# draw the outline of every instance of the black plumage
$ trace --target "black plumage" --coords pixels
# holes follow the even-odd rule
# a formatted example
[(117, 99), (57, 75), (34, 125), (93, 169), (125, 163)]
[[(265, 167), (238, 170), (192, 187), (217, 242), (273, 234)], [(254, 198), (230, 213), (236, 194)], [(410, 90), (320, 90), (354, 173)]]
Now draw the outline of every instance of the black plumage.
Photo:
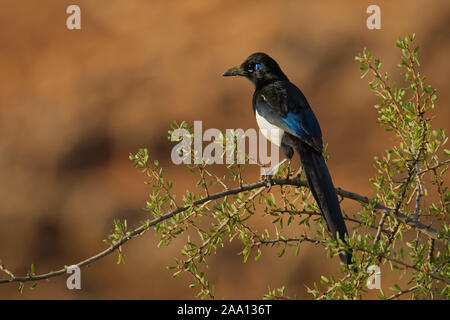
[[(348, 234), (334, 186), (323, 156), (322, 134), (319, 124), (304, 95), (295, 85), (290, 82), (275, 60), (263, 53), (255, 53), (248, 57), (240, 66), (232, 68), (226, 71), (222, 76), (242, 76), (248, 78), (255, 86), (253, 97), (253, 109), (259, 126), (277, 131), (273, 136), (266, 136), (274, 143), (280, 146), (286, 158), (291, 159), (295, 150), (299, 154), (309, 186), (327, 224), (328, 228), (334, 239), (340, 238), (343, 242)], [(351, 264), (352, 253), (349, 249), (339, 255), (341, 259), (345, 264)]]

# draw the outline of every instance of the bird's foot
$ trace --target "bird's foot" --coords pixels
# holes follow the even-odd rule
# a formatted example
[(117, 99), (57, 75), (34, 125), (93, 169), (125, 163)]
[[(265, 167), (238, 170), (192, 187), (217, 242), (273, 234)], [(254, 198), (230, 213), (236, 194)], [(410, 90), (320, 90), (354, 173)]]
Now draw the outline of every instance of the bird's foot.
[(296, 178), (300, 179), (301, 176), (303, 171), (303, 167), (301, 165), (299, 169), (296, 173), (295, 175), (295, 179)]
[(267, 187), (268, 185), (268, 192), (270, 191), (274, 183), (273, 182), (273, 176), (275, 171), (275, 174), (278, 169), (278, 167), (277, 165), (274, 171), (274, 167), (268, 168), (270, 169), (262, 168), (262, 177), (264, 181), (265, 179), (266, 185)]
[(286, 159), (288, 158), (285, 159), (279, 163), (267, 169), (265, 168), (261, 168), (262, 170), (262, 174), (265, 178), (267, 182), (269, 187), (268, 191), (270, 191), (272, 186), (273, 186), (273, 179), (272, 177), (278, 172), (279, 168), (284, 162), (289, 161), (289, 165), (290, 163), (290, 159)]
[(271, 189), (274, 184), (273, 177), (272, 175), (265, 175), (264, 179), (265, 179), (266, 184), (266, 188), (268, 186), (267, 192), (270, 192)]

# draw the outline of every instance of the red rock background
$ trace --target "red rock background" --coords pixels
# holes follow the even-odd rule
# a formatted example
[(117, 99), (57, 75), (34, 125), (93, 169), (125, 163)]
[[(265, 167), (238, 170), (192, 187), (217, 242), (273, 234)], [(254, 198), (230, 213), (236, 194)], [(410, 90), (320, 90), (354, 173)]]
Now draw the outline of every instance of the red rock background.
[[(142, 0), (78, 1), (21, 1), (3, 0), (0, 6), (0, 260), (15, 274), (26, 274), (31, 263), (35, 263), (36, 273), (42, 273), (75, 263), (104, 249), (102, 241), (110, 231), (113, 218), (127, 219), (131, 225), (145, 219), (147, 214), (143, 209), (149, 190), (144, 177), (131, 166), (128, 154), (146, 146), (152, 156), (168, 169), (179, 194), (192, 186), (191, 173), (170, 163), (171, 144), (167, 139), (167, 130), (174, 120), (203, 120), (203, 128), (254, 128), (256, 124), (251, 111), (251, 84), (241, 79), (225, 79), (219, 76), (229, 67), (238, 64), (254, 51), (264, 51), (276, 58), (292, 81), (302, 89), (320, 121), (331, 159), (329, 165), (336, 185), (362, 194), (373, 195), (368, 180), (374, 173), (373, 156), (381, 154), (394, 140), (376, 124), (377, 115), (372, 106), (377, 101), (360, 75), (354, 56), (365, 47), (382, 59), (385, 68), (397, 82), (401, 81), (398, 71), (399, 51), (394, 45), (398, 37), (415, 32), (420, 49), (422, 71), (439, 91), (435, 127), (449, 129), (450, 9), (450, 1), (377, 1), (382, 13), (382, 30), (372, 31), (366, 28), (366, 8), (374, 1), (146, 1)], [(17, 284), (0, 285), (0, 298), (83, 298), (117, 298), (174, 299), (195, 297), (186, 275), (174, 280), (167, 268), (179, 254), (183, 239), (159, 250), (153, 231), (125, 245), (126, 265), (116, 265), (116, 255), (111, 255), (82, 270), (82, 291), (68, 291), (65, 286), (66, 276), (41, 282), (34, 291), (27, 285), (22, 296), (17, 293)], [(305, 286), (312, 286), (324, 272), (337, 275), (338, 259), (329, 260), (321, 248), (306, 246), (297, 258), (293, 250), (278, 260), (276, 250), (268, 250), (256, 264), (252, 259), (243, 265), (239, 242), (233, 242), (210, 258), (209, 276), (216, 287), (216, 298), (260, 298), (271, 287), (287, 286), (289, 295), (307, 298)], [(70, 31), (65, 28), (66, 7), (77, 3), (82, 9), (82, 31)], [(390, 273), (382, 278), (382, 287), (387, 293), (394, 282), (406, 283)], [(347, 212), (355, 211), (359, 205), (348, 201), (344, 203)], [(248, 173), (251, 180), (258, 179), (258, 168), (251, 168)], [(268, 224), (262, 216), (255, 216), (255, 226)]]

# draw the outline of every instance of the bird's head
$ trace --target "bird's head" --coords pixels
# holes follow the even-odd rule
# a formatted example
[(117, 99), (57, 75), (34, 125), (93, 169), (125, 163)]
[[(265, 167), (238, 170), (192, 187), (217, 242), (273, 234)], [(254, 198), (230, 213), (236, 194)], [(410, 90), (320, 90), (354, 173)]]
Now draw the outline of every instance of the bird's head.
[(242, 76), (248, 79), (258, 88), (275, 81), (282, 80), (287, 80), (287, 78), (282, 71), (279, 66), (277, 62), (265, 53), (255, 53), (251, 55), (239, 66), (231, 68), (222, 74), (222, 76)]

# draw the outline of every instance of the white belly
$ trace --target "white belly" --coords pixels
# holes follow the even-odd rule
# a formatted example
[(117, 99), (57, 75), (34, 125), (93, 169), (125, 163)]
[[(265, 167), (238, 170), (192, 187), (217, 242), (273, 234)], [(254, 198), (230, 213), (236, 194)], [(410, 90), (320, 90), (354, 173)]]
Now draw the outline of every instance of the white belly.
[(276, 126), (275, 126), (268, 122), (268, 121), (258, 114), (258, 111), (256, 111), (256, 119), (259, 127), (264, 137), (272, 143), (280, 147), (282, 138), (285, 131), (281, 129)]

